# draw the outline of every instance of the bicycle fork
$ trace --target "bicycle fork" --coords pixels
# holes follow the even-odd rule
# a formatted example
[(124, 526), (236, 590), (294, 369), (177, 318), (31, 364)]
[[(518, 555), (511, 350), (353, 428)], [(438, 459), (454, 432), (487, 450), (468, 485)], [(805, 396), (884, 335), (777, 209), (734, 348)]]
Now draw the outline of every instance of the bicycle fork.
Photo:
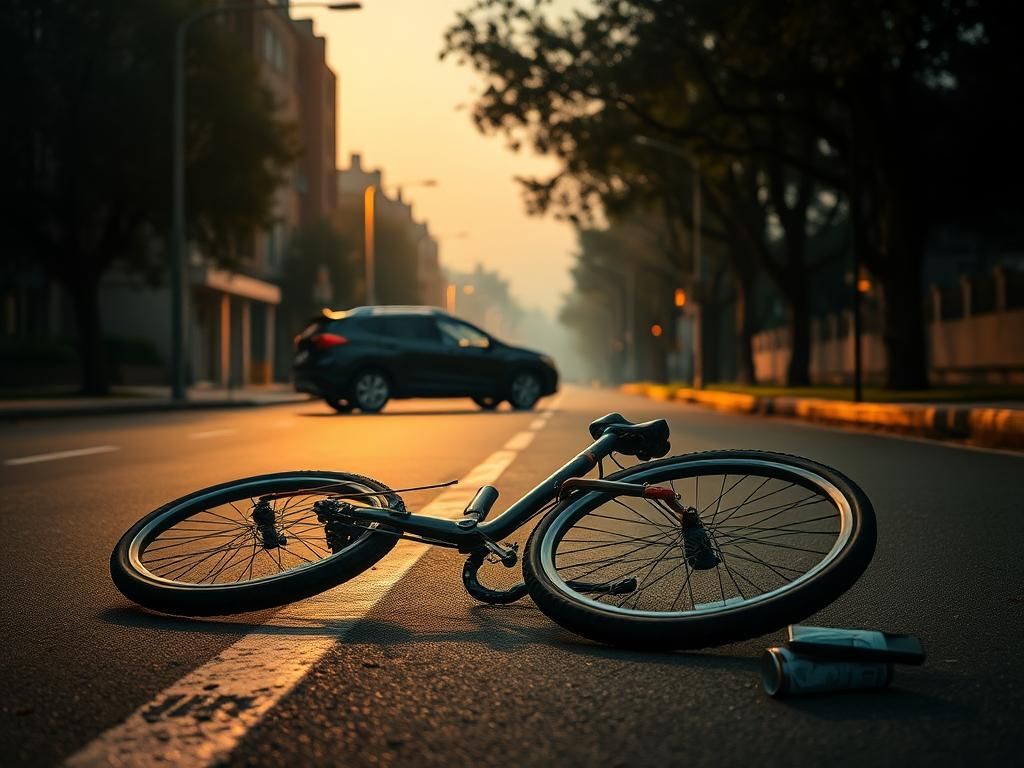
[(570, 478), (563, 483), (559, 492), (560, 499), (574, 491), (589, 490), (611, 492), (617, 495), (635, 497), (662, 502), (680, 523), (684, 558), (688, 565), (695, 570), (709, 570), (715, 568), (721, 561), (701, 517), (700, 512), (696, 507), (683, 505), (679, 494), (674, 489), (661, 486), (586, 478)]

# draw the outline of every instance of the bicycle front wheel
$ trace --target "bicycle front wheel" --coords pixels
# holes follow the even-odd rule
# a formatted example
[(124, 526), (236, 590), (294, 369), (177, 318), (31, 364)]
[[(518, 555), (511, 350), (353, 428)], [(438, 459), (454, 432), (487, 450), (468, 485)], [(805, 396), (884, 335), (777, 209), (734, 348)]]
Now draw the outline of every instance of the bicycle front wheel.
[(126, 597), (152, 610), (181, 615), (219, 615), (271, 608), (314, 595), (351, 578), (372, 566), (394, 547), (398, 539), (376, 525), (361, 525), (338, 514), (331, 508), (347, 498), (362, 506), (393, 506), (401, 501), (390, 488), (372, 479), (349, 473), (318, 471), (296, 471), (250, 477), (197, 491), (167, 504), (144, 517), (123, 535), (111, 555), (110, 569), (114, 583)]
[(668, 458), (624, 469), (607, 479), (671, 487), (689, 513), (683, 516), (664, 501), (591, 492), (576, 493), (553, 509), (534, 530), (524, 555), (524, 573), (532, 598), (550, 618), (574, 632), (600, 642), (636, 648), (685, 649), (718, 645), (761, 635), (804, 619), (832, 602), (856, 581), (872, 559), (876, 536), (874, 513), (865, 493), (841, 473), (807, 459), (766, 452), (736, 450), (708, 452)]

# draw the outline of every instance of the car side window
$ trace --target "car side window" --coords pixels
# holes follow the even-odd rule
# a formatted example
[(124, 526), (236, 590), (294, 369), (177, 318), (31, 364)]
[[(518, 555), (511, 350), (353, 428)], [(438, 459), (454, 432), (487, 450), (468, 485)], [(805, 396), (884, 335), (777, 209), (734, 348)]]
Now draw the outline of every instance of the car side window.
[(363, 318), (359, 324), (362, 330), (370, 334), (378, 336), (393, 336), (394, 334), (390, 322), (391, 318), (381, 317), (369, 317)]
[(490, 339), (486, 334), (464, 323), (445, 318), (437, 318), (437, 324), (441, 334), (442, 343), (447, 346), (466, 348), (472, 347), (485, 349), (490, 347)]
[(438, 342), (439, 338), (437, 327), (432, 318), (427, 316), (410, 315), (395, 318), (395, 335), (407, 339)]
[(380, 316), (365, 318), (362, 322), (362, 327), (369, 333), (376, 336), (382, 336), (397, 340), (440, 341), (437, 328), (431, 318), (427, 316), (405, 315), (393, 315), (391, 316)]

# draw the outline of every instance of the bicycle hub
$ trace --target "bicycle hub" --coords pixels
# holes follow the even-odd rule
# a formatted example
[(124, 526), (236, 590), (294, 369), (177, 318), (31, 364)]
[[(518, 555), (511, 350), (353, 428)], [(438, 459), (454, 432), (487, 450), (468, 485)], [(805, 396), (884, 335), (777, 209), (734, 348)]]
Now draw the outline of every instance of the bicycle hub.
[(276, 524), (276, 513), (268, 500), (262, 498), (253, 508), (251, 515), (252, 519), (256, 526), (262, 546), (267, 550), (277, 548), (287, 544), (287, 538), (278, 531)]

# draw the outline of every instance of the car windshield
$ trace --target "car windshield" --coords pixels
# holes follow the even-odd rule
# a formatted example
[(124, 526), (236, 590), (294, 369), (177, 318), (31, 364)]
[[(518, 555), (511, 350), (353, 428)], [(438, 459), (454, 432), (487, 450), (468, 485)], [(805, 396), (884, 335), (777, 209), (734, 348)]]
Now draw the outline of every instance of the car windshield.
[(490, 339), (486, 334), (467, 324), (445, 318), (438, 318), (437, 323), (441, 333), (442, 342), (446, 345), (450, 346), (484, 348), (490, 348)]

